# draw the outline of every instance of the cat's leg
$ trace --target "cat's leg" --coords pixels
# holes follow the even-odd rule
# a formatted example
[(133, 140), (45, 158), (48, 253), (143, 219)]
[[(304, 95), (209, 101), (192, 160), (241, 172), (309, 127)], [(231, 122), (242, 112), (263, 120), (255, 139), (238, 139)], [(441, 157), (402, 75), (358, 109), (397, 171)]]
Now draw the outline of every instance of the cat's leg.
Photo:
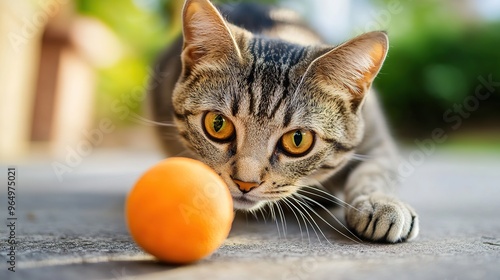
[(419, 231), (419, 224), (418, 217), (414, 209), (395, 196), (388, 170), (387, 162), (382, 158), (377, 158), (360, 163), (357, 167), (350, 175), (347, 182), (345, 191), (346, 201), (355, 208), (348, 207), (346, 211), (346, 220), (348, 224), (359, 236), (372, 241), (391, 242), (397, 242), (409, 240), (415, 238)]
[(346, 201), (357, 209), (349, 207), (346, 210), (346, 219), (348, 226), (352, 229), (361, 237), (368, 240), (380, 242), (399, 242), (414, 239), (419, 233), (419, 219), (413, 208), (395, 196), (397, 187), (396, 173), (398, 161), (397, 153), (392, 141), (383, 124), (383, 118), (377, 116), (371, 120), (378, 120), (378, 124), (368, 122), (368, 133), (358, 152), (366, 155), (366, 159), (358, 164), (349, 174), (344, 189)]

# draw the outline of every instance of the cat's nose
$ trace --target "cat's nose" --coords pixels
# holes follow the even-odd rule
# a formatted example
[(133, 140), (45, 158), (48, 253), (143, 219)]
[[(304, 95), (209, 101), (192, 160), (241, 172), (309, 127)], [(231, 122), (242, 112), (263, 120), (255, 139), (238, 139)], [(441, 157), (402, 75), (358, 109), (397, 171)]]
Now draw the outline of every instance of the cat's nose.
[(258, 183), (252, 182), (244, 182), (239, 180), (233, 179), (233, 180), (236, 184), (241, 192), (244, 194), (249, 192), (253, 189), (258, 187)]

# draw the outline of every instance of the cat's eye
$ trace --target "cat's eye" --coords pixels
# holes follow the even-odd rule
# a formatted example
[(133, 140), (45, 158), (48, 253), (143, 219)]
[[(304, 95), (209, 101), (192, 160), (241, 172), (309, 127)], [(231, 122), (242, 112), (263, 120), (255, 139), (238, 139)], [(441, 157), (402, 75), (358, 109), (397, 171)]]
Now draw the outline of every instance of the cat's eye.
[(282, 149), (288, 154), (292, 156), (296, 156), (296, 157), (305, 155), (311, 149), (314, 142), (314, 136), (313, 132), (305, 130), (293, 130), (283, 135), (280, 141)]
[(224, 116), (218, 113), (214, 112), (207, 112), (204, 117), (203, 124), (205, 133), (214, 141), (226, 141), (231, 140), (235, 133), (235, 129), (233, 123)]

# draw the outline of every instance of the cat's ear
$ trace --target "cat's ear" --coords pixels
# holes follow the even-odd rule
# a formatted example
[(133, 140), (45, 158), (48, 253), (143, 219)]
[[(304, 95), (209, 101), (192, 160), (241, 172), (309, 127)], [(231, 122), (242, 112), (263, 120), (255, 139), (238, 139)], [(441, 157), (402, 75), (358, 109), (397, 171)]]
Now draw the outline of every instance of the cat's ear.
[(351, 98), (353, 107), (358, 107), (362, 102), (364, 97), (383, 64), (388, 50), (388, 38), (385, 32), (371, 32), (359, 36), (338, 46), (319, 57), (313, 61), (308, 71), (314, 75), (317, 82), (326, 85), (340, 86), (348, 90)]
[(184, 5), (183, 12), (183, 32), (184, 40), (182, 58), (185, 67), (190, 68), (201, 62), (214, 65), (214, 64), (226, 62), (225, 60), (232, 58), (241, 58), (241, 54), (234, 37), (228, 25), (221, 15), (210, 1), (206, 0), (187, 0)]

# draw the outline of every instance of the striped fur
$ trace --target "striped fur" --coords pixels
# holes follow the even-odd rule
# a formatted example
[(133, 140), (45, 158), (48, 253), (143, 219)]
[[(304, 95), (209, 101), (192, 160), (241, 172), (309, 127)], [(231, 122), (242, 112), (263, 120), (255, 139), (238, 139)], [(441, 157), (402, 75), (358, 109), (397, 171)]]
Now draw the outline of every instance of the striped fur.
[[(387, 51), (387, 36), (381, 32), (367, 33), (335, 47), (326, 45), (292, 13), (248, 4), (238, 6), (222, 7), (222, 14), (207, 0), (186, 0), (183, 17), (184, 38), (172, 47), (161, 60), (158, 74), (168, 72), (162, 84), (150, 93), (151, 106), (155, 120), (159, 122), (175, 122), (175, 128), (159, 126), (160, 139), (177, 133), (179, 142), (168, 137), (161, 141), (168, 155), (177, 155), (187, 148), (187, 155), (200, 160), (212, 167), (227, 183), (234, 199), (236, 208), (253, 210), (296, 193), (302, 185), (320, 182), (332, 191), (343, 186), (346, 201), (363, 211), (346, 210), (346, 222), (357, 234), (367, 239), (395, 242), (413, 238), (418, 234), (418, 218), (413, 210), (393, 196), (394, 185), (390, 179), (395, 169), (396, 153), (374, 94), (370, 91), (371, 83), (381, 67)], [(204, 132), (202, 119), (206, 112), (216, 112), (223, 115), (234, 124), (236, 132), (234, 140), (222, 143), (210, 140)], [(297, 128), (314, 132), (314, 144), (308, 153), (299, 157), (293, 157), (284, 152), (279, 143), (284, 134)], [(234, 180), (257, 183), (257, 187), (243, 194)], [(355, 153), (367, 155), (368, 160), (361, 162), (351, 160)]]

